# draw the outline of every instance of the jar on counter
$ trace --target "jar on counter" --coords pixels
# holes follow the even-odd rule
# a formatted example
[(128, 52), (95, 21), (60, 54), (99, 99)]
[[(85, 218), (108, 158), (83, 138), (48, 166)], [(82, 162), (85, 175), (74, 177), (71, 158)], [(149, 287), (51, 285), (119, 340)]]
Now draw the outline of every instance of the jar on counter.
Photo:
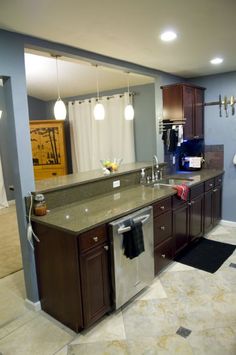
[(43, 194), (36, 194), (34, 197), (34, 214), (37, 216), (41, 216), (46, 215), (47, 211), (47, 208), (44, 196)]

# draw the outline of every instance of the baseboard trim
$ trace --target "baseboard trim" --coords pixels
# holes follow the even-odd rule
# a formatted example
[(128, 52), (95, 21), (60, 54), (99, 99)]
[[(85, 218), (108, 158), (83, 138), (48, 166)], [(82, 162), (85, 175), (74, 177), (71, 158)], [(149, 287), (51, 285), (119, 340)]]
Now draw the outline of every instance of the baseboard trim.
[(33, 302), (28, 299), (25, 299), (25, 303), (27, 308), (31, 310), (38, 311), (42, 310), (41, 309), (41, 303), (40, 301), (36, 302)]
[(236, 227), (236, 222), (232, 221), (225, 220), (221, 220), (220, 223), (221, 225)]

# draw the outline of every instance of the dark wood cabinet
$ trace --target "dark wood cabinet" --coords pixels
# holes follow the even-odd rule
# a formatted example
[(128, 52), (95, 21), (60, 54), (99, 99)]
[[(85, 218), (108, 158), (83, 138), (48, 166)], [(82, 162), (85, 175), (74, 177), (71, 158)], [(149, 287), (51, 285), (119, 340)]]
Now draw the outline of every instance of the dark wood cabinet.
[(110, 308), (110, 289), (109, 285), (108, 262), (108, 244), (101, 244), (101, 245), (80, 255), (81, 276), (82, 297), (84, 316), (84, 326), (86, 327), (90, 325), (103, 316)]
[(34, 229), (40, 240), (40, 243), (35, 243), (35, 252), (38, 284), (41, 304), (42, 309), (64, 324), (77, 332), (90, 325), (103, 316), (111, 308), (110, 294), (109, 259), (108, 239), (105, 225), (100, 226), (93, 229), (80, 235), (76, 235), (65, 232), (36, 223), (34, 223)]
[(188, 202), (186, 202), (181, 204), (181, 207), (178, 208), (173, 210), (173, 227), (174, 247), (174, 251), (175, 255), (184, 248), (188, 245), (189, 235), (188, 221), (189, 213), (189, 207)]
[(207, 180), (205, 183), (204, 208), (204, 233), (207, 233), (218, 224), (222, 217), (222, 187), (223, 177), (224, 176), (220, 175), (212, 179)]
[(197, 139), (204, 138), (204, 92), (205, 88), (200, 87), (189, 84), (180, 83), (164, 86), (162, 87), (163, 93), (163, 120), (172, 121), (179, 121), (184, 123), (184, 139)]
[(164, 268), (170, 263), (173, 258), (173, 246), (172, 223), (172, 208), (171, 197), (159, 201), (153, 205), (154, 225), (154, 253), (155, 275), (156, 275)]
[(189, 213), (189, 240), (190, 242), (197, 238), (202, 237), (203, 235), (203, 230), (204, 208), (204, 184), (202, 183), (191, 188), (190, 192)]

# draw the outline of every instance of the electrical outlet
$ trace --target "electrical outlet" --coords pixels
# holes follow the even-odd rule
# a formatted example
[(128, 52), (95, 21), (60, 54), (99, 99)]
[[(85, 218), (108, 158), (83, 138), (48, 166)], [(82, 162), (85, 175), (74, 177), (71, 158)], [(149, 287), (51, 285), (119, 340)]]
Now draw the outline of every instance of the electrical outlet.
[(117, 181), (113, 181), (113, 188), (121, 187), (120, 186), (120, 180), (115, 180)]

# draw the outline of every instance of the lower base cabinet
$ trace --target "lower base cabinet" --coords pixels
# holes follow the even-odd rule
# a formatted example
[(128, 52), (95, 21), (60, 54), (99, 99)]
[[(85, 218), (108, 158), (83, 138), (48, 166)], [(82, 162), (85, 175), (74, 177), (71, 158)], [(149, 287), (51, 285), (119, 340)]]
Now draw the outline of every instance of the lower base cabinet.
[(81, 254), (80, 258), (81, 274), (82, 298), (84, 318), (84, 326), (86, 327), (92, 324), (110, 310), (109, 278), (108, 269), (108, 247), (105, 243), (85, 253)]
[(175, 255), (184, 248), (188, 245), (189, 239), (188, 216), (189, 218), (189, 206), (187, 202), (181, 204), (181, 207), (177, 207), (179, 208), (173, 210), (173, 229), (174, 247), (174, 251)]
[(41, 306), (43, 310), (76, 332), (78, 332), (92, 324), (111, 309), (110, 293), (109, 260), (109, 255), (108, 243), (105, 225), (93, 229), (80, 235), (75, 235), (52, 228), (35, 222), (33, 227), (41, 242), (35, 244), (35, 249), (36, 265), (38, 284)]
[(154, 249), (154, 257), (155, 271), (155, 275), (157, 275), (163, 269), (172, 261), (173, 257), (173, 237), (171, 236), (170, 238), (159, 245)]

